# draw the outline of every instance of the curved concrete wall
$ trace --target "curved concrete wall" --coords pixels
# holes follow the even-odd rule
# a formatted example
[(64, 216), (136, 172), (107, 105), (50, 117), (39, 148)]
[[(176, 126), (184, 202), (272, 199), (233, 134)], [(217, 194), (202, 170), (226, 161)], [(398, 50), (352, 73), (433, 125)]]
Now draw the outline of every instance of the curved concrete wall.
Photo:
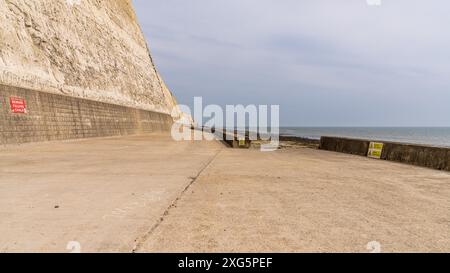
[[(119, 136), (147, 133), (169, 131), (173, 121), (171, 116), (166, 114), (99, 102), (15, 87), (0, 85), (0, 145), (34, 142), (98, 137)], [(11, 98), (25, 101), (26, 113), (14, 113), (11, 108)]]
[(116, 136), (170, 130), (173, 120), (170, 115), (176, 106), (176, 101), (156, 70), (144, 37), (137, 22), (131, 0), (0, 0), (0, 144), (11, 144), (28, 142), (110, 136)]

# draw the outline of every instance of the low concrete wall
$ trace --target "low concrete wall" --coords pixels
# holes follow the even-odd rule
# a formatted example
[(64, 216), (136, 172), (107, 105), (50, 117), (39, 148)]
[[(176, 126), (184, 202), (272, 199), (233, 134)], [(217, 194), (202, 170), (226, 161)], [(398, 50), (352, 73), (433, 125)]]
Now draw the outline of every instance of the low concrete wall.
[(351, 154), (363, 156), (367, 156), (368, 152), (369, 146), (370, 141), (359, 140), (355, 139), (342, 138), (332, 137), (322, 137), (320, 143), (320, 149), (338, 152)]
[(450, 171), (450, 148), (426, 146), (427, 145), (419, 145), (398, 143), (392, 142), (363, 140), (333, 137), (321, 137), (320, 149), (325, 150), (345, 153), (358, 155), (367, 156), (369, 148), (370, 142), (379, 142), (384, 143), (381, 159), (384, 160), (392, 161), (441, 170)]
[[(248, 133), (240, 135), (237, 131), (228, 130), (224, 129), (213, 129), (212, 131), (219, 137), (223, 140), (222, 141), (229, 145), (230, 147), (235, 148), (240, 148), (249, 149), (251, 146), (251, 140)], [(240, 141), (240, 140), (242, 136), (242, 141)]]
[[(0, 85), (0, 145), (33, 142), (98, 137), (117, 136), (145, 133), (166, 131), (170, 130), (173, 121), (170, 115), (147, 111), (116, 105), (82, 99), (21, 88)], [(17, 97), (26, 101), (26, 113), (13, 113), (10, 104), (10, 97)]]
[(435, 169), (442, 170), (450, 171), (450, 149), (448, 148), (432, 147), (428, 146), (412, 145), (386, 142), (384, 146), (381, 158), (385, 160), (400, 162), (409, 164), (431, 168)]

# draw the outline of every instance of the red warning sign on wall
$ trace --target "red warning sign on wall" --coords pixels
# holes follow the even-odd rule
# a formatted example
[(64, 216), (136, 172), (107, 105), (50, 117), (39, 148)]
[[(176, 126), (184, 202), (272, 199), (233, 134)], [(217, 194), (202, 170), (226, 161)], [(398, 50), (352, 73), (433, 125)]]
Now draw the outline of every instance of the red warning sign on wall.
[(10, 97), (10, 106), (12, 113), (26, 113), (26, 104), (25, 99), (20, 98), (16, 97)]

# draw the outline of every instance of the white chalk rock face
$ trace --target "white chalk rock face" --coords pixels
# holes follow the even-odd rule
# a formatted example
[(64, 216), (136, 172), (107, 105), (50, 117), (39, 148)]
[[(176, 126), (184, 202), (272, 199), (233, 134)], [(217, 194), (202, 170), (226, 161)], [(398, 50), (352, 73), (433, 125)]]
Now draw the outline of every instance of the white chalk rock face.
[(152, 60), (143, 35), (139, 26), (130, 0), (0, 0), (0, 84), (34, 89), (40, 91), (67, 95), (165, 113), (170, 113), (175, 103), (174, 99), (157, 72)]

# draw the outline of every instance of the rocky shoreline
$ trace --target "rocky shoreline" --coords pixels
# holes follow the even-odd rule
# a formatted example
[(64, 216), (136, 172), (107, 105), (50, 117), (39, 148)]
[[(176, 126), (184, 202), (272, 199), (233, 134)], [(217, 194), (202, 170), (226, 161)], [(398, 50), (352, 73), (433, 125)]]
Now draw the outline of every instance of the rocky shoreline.
[(320, 145), (320, 140), (312, 139), (301, 137), (284, 135), (280, 135), (280, 145), (281, 149), (294, 148), (307, 148), (318, 149)]
[[(280, 135), (279, 137), (280, 145), (280, 149), (304, 148), (307, 148), (318, 149), (320, 145), (320, 140), (306, 138), (293, 136), (285, 135)], [(268, 141), (264, 141), (258, 140), (260, 141), (252, 141), (252, 147), (256, 148), (260, 148), (262, 144), (270, 142)]]

